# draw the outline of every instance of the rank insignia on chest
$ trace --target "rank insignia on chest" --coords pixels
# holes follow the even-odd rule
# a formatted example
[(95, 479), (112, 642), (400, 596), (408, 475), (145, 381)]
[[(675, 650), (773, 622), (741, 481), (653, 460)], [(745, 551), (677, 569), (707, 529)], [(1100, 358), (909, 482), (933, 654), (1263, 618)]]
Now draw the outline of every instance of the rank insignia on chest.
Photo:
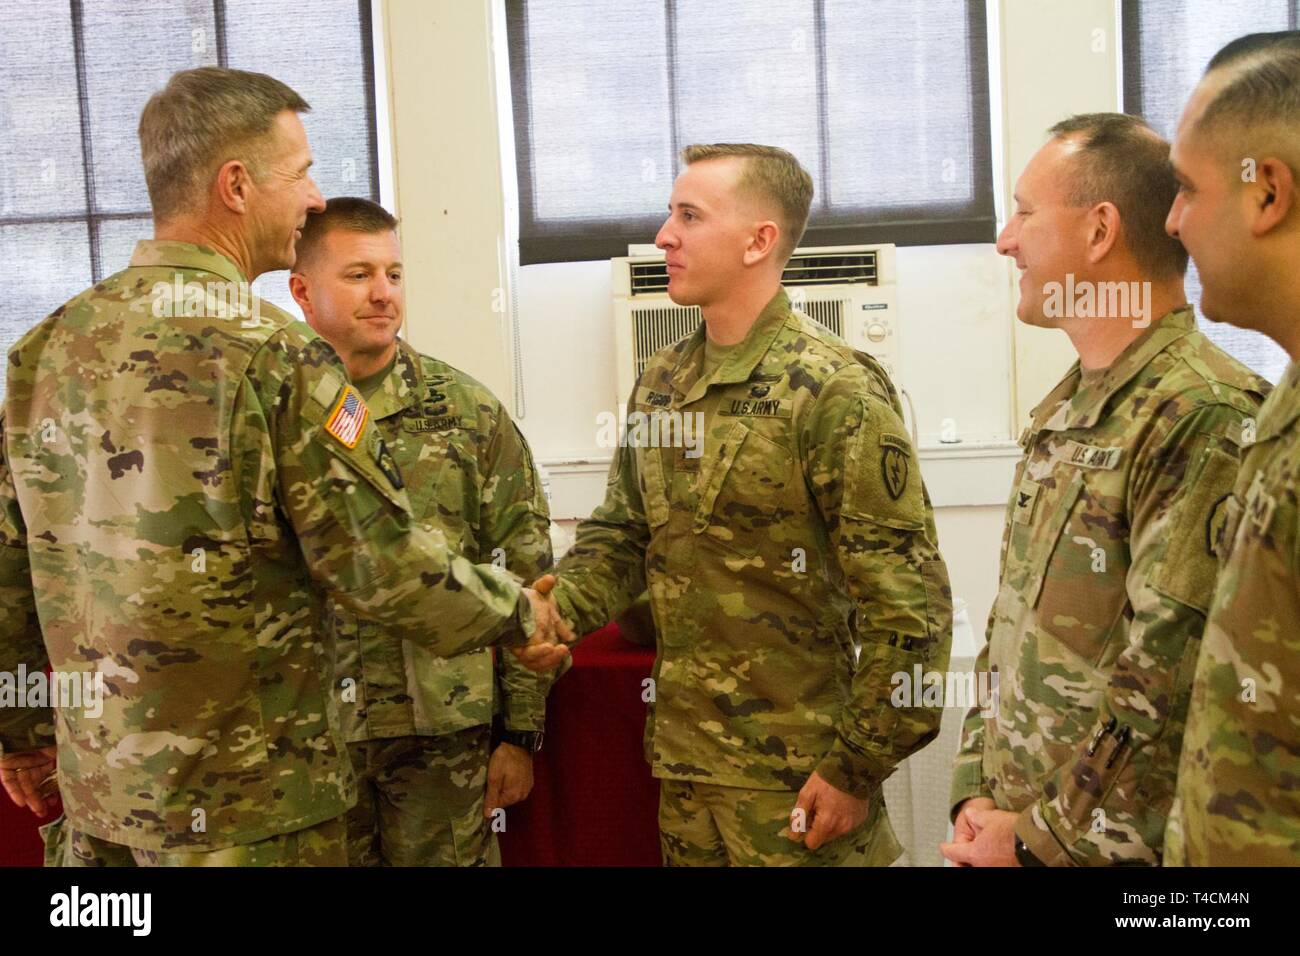
[(369, 411), (360, 394), (353, 386), (347, 384), (327, 419), (325, 431), (349, 449), (355, 448), (363, 432), (369, 417)]
[(1260, 536), (1266, 534), (1271, 523), (1276, 506), (1276, 498), (1264, 490), (1264, 475), (1262, 471), (1257, 471), (1249, 489), (1245, 505), (1246, 514)]
[(1013, 521), (1022, 524), (1028, 524), (1032, 522), (1034, 510), (1041, 486), (1035, 482), (1026, 479), (1017, 489), (1015, 499), (1013, 503)]

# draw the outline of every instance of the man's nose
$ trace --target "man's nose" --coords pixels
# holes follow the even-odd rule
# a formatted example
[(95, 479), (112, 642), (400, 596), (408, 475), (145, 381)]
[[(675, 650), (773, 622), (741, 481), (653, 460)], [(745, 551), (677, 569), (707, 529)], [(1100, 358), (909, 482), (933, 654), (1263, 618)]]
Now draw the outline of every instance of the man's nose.
[(1016, 253), (1016, 233), (1015, 226), (1016, 220), (1013, 218), (1004, 228), (999, 235), (997, 240), (996, 247), (998, 253), (1005, 256), (1014, 257)]
[(666, 250), (673, 247), (677, 244), (675, 237), (669, 228), (669, 221), (665, 221), (658, 232), (655, 239), (655, 247)]
[(1176, 196), (1167, 215), (1165, 222), (1165, 229), (1168, 235), (1179, 240), (1179, 223), (1181, 216), (1181, 208), (1183, 201), (1183, 196), (1180, 191)]
[(318, 213), (323, 212), (326, 206), (325, 201), (318, 187), (312, 178), (308, 177), (309, 194), (308, 195), (308, 211)]
[(387, 302), (391, 300), (394, 291), (395, 285), (386, 274), (380, 272), (370, 284), (370, 297), (373, 302)]

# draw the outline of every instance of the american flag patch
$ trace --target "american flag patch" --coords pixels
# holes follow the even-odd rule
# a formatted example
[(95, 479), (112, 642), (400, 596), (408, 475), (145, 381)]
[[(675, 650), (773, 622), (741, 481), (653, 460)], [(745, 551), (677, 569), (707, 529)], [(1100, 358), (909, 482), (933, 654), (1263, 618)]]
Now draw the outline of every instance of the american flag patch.
[(369, 412), (359, 392), (348, 384), (330, 415), (325, 430), (349, 449), (355, 448), (369, 418)]

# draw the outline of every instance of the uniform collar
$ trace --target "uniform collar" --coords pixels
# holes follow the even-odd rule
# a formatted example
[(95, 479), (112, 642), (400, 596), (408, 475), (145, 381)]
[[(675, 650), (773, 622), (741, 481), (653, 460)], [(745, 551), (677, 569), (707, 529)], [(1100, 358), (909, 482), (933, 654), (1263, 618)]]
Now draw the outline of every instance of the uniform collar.
[(1256, 441), (1262, 441), (1276, 437), (1284, 432), (1293, 421), (1300, 416), (1300, 362), (1292, 361), (1275, 387), (1266, 399), (1260, 411)]
[(247, 284), (247, 280), (238, 266), (225, 256), (210, 247), (172, 240), (142, 240), (137, 242), (130, 263), (130, 267), (167, 267), (212, 273), (228, 281)]
[(1094, 427), (1103, 416), (1113, 396), (1133, 379), (1160, 353), (1174, 342), (1195, 330), (1194, 313), (1191, 306), (1183, 306), (1157, 320), (1125, 349), (1102, 374), (1088, 383), (1083, 385), (1080, 362), (1076, 361), (1061, 381), (1033, 411), (1033, 430), (1063, 430)]
[(724, 362), (707, 378), (702, 377), (706, 328), (703, 322), (689, 340), (671, 376), (671, 385), (681, 397), (681, 404), (688, 404), (702, 397), (710, 385), (746, 382), (767, 353), (780, 330), (791, 313), (789, 297), (782, 287), (777, 292), (764, 308), (740, 344), (729, 354)]
[(420, 357), (410, 345), (400, 338), (393, 367), (380, 386), (366, 402), (371, 413), (378, 421), (387, 418), (416, 405), (422, 400), (425, 388)]

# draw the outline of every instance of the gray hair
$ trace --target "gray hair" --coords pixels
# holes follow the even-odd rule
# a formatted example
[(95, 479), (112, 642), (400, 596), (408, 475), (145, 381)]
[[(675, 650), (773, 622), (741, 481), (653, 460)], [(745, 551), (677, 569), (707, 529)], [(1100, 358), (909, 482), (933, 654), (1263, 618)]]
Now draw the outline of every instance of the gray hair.
[(263, 140), (281, 111), (308, 112), (311, 108), (302, 97), (285, 84), (265, 74), (212, 67), (205, 67), (174, 73), (165, 88), (153, 94), (143, 109), (138, 129), (145, 177), (155, 221), (164, 221), (176, 214), (201, 209), (208, 178), (224, 163), (235, 157), (244, 161), (254, 176), (260, 174), (265, 144)]

